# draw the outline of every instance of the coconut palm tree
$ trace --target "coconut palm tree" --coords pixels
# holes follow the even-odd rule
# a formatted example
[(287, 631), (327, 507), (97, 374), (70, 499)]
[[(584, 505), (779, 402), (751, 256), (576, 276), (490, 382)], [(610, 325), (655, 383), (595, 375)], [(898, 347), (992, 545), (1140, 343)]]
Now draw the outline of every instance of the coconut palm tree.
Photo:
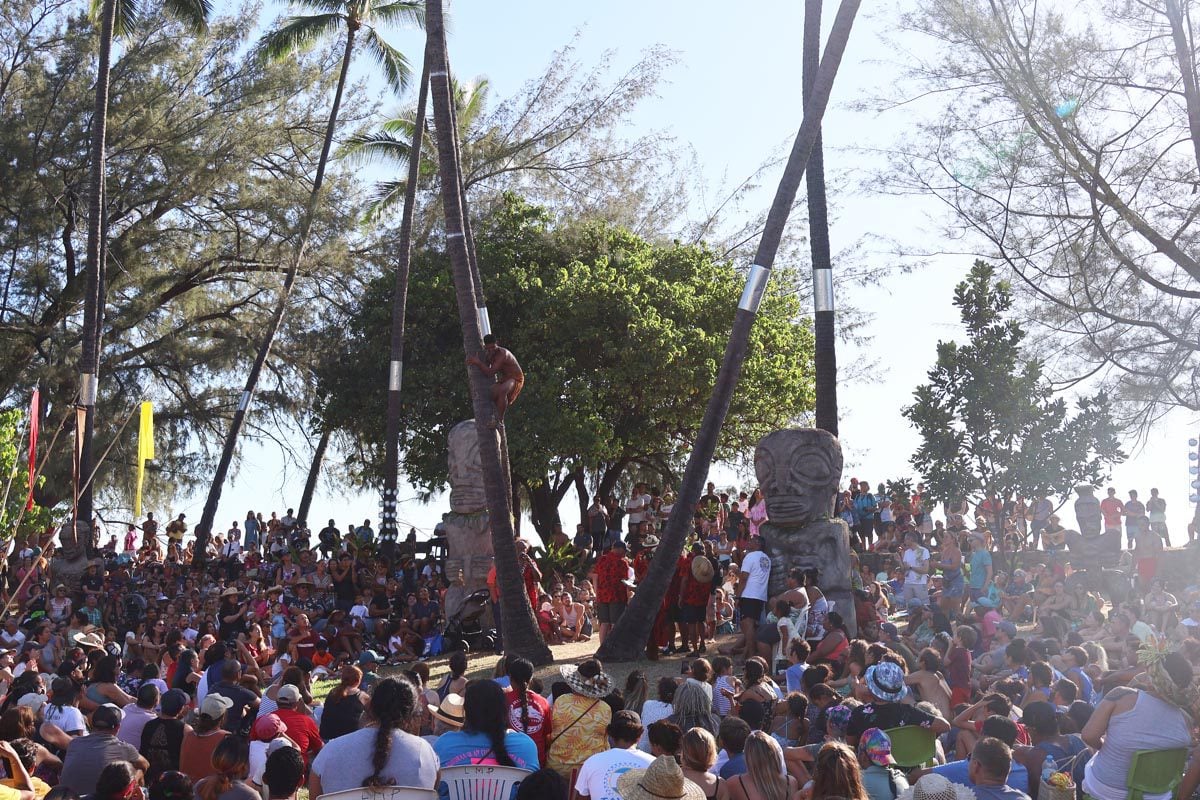
[[(514, 544), (511, 493), (507, 488), (506, 470), (501, 447), (501, 431), (489, 425), (495, 414), (490, 397), (489, 381), (479, 370), (468, 368), (469, 378), (490, 521), (503, 619), (503, 645), (507, 652), (520, 654), (536, 663), (547, 663), (553, 658), (541, 636), (527, 596)], [(433, 107), (445, 221), (447, 251), (450, 258), (465, 351), (469, 355), (482, 356), (476, 286), (472, 271), (455, 134), (442, 6), (441, 0), (426, 0), (426, 15), (429, 59), (432, 68), (430, 88)]]
[(308, 244), (313, 219), (318, 205), (349, 69), (357, 46), (361, 45), (376, 62), (389, 85), (399, 93), (409, 81), (410, 69), (405, 57), (382, 38), (376, 26), (422, 22), (422, 6), (419, 0), (387, 0), (377, 5), (368, 0), (297, 0), (298, 5), (317, 13), (286, 18), (280, 28), (265, 35), (257, 48), (263, 60), (279, 60), (290, 56), (331, 35), (345, 33), (340, 70), (311, 191), (300, 221), (300, 229), (274, 312), (267, 326), (235, 412), (197, 530), (196, 556), (202, 563), (224, 484), (244, 420), (283, 316)]
[(622, 617), (596, 653), (599, 659), (625, 661), (640, 657), (691, 527), (692, 512), (698, 502), (748, 347), (750, 332), (769, 277), (781, 236), (818, 135), (837, 72), (861, 0), (842, 0), (810, 97), (804, 108), (804, 117), (773, 200), (755, 258), (735, 315), (729, 342), (698, 435), (686, 467), (678, 496), (650, 568)]
[[(834, 303), (822, 141), (819, 131), (806, 170), (809, 235), (814, 286), (815, 382), (816, 403), (815, 407), (816, 427), (838, 436), (837, 382)], [(820, 60), (820, 25), (823, 0), (806, 0), (802, 56), (802, 93), (805, 104), (810, 98)]]
[[(137, 0), (92, 0), (91, 16), (99, 26), (97, 73), (91, 134), (86, 255), (87, 278), (84, 299), (84, 318), (81, 340), (79, 406), (84, 411), (77, 474), (84, 483), (77, 499), (75, 524), (81, 541), (90, 543), (94, 480), (86, 480), (94, 471), (93, 435), (98, 368), (105, 299), (106, 223), (105, 209), (106, 143), (112, 44), (115, 37), (128, 35), (153, 21), (154, 15)], [(163, 13), (181, 22), (190, 30), (197, 33), (205, 31), (211, 8), (211, 0), (166, 0), (161, 8)]]

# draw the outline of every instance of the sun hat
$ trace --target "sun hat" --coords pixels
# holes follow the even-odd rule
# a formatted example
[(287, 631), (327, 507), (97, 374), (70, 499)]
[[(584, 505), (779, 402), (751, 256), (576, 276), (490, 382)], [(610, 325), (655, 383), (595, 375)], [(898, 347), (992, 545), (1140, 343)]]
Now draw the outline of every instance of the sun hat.
[(896, 664), (889, 662), (882, 662), (868, 668), (865, 674), (866, 685), (871, 694), (880, 700), (887, 702), (899, 702), (907, 695), (908, 691), (904, 681), (904, 674), (902, 669)]
[(653, 535), (649, 535), (642, 541), (642, 549), (652, 549), (657, 547), (660, 543), (659, 537)]
[(434, 718), (454, 728), (461, 728), (465, 720), (463, 696), (456, 693), (448, 693), (439, 705), (427, 704), (427, 708)]
[(17, 702), (17, 706), (30, 708), (36, 715), (46, 703), (48, 699), (46, 695), (34, 692), (30, 692), (22, 696)]
[(931, 773), (923, 776), (914, 784), (897, 796), (896, 800), (976, 800), (976, 796), (972, 789), (962, 784), (954, 783), (943, 776), (935, 773)]
[(300, 703), (301, 697), (299, 689), (295, 685), (289, 684), (284, 684), (277, 689), (276, 702), (280, 707), (292, 707)]
[(273, 713), (268, 713), (256, 719), (251, 729), (251, 739), (255, 741), (268, 742), (287, 732), (288, 728), (281, 718)]
[(280, 585), (274, 585), (265, 590), (268, 595), (276, 593), (282, 594), (286, 590)]
[(891, 754), (892, 748), (890, 737), (879, 728), (869, 728), (861, 735), (858, 746), (860, 754), (865, 755), (870, 762), (880, 766), (887, 766), (895, 762)]
[(103, 649), (105, 643), (103, 638), (94, 633), (77, 633), (71, 638), (74, 644), (86, 650), (90, 650)]
[(212, 719), (218, 719), (233, 706), (233, 701), (221, 695), (211, 693), (206, 695), (200, 707), (200, 713)]
[(560, 667), (560, 672), (565, 682), (570, 686), (571, 690), (577, 694), (599, 699), (605, 697), (612, 692), (612, 682), (610, 676), (602, 671), (591, 678), (580, 674), (578, 665), (564, 665)]
[(632, 769), (625, 772), (618, 777), (617, 787), (619, 796), (625, 800), (704, 800), (705, 796), (703, 789), (691, 781), (685, 778), (680, 767), (672, 756), (665, 755), (657, 758), (646, 769)]
[(220, 597), (237, 596), (241, 593), (240, 590), (235, 587), (229, 587), (220, 593)]
[(691, 571), (693, 578), (700, 583), (706, 583), (711, 582), (714, 574), (714, 570), (711, 562), (707, 557), (701, 556), (697, 556), (692, 560)]

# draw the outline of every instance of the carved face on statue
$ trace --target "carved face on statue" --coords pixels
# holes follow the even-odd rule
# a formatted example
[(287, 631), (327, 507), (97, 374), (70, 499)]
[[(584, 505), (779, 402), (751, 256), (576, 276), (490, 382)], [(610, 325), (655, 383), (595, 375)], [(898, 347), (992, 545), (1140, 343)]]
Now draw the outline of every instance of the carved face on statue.
[(452, 511), (464, 514), (476, 513), (486, 508), (486, 498), (476, 426), (472, 419), (454, 425), (449, 435), (449, 480), (451, 488), (449, 501)]
[(843, 459), (839, 441), (826, 431), (813, 429), (786, 429), (770, 433), (759, 442), (754, 458), (756, 474), (765, 498), (768, 516), (772, 523), (786, 525), (802, 525), (819, 518), (831, 516), (834, 496), (841, 478)]

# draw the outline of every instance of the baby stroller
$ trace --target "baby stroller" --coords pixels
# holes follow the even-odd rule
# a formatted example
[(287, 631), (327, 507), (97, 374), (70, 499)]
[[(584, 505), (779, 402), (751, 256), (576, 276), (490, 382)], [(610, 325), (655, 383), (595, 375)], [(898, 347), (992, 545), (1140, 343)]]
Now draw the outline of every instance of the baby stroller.
[(443, 647), (445, 652), (461, 650), (495, 649), (495, 629), (484, 629), (480, 621), (490, 601), (489, 589), (483, 588), (473, 592), (465, 598), (457, 612), (449, 618), (443, 636)]

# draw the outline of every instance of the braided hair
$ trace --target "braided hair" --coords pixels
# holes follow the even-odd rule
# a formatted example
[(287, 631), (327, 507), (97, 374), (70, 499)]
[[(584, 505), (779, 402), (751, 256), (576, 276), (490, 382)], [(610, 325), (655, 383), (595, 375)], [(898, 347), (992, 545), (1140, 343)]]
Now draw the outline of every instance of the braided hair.
[(373, 691), (369, 711), (378, 726), (372, 757), (373, 774), (364, 781), (364, 787), (375, 789), (394, 784), (394, 779), (385, 779), (382, 774), (388, 763), (393, 732), (397, 730), (404, 731), (413, 715), (417, 699), (417, 691), (407, 679), (385, 678), (376, 685)]
[(505, 739), (508, 729), (507, 701), (502, 688), (493, 680), (484, 679), (469, 681), (464, 694), (464, 733), (482, 733), (486, 735), (499, 764), (506, 766), (516, 766), (507, 752)]
[(521, 657), (509, 657), (508, 671), (511, 684), (520, 701), (520, 731), (528, 734), (530, 730), (530, 723), (528, 693), (528, 684), (534, 674), (534, 667), (530, 661)]

